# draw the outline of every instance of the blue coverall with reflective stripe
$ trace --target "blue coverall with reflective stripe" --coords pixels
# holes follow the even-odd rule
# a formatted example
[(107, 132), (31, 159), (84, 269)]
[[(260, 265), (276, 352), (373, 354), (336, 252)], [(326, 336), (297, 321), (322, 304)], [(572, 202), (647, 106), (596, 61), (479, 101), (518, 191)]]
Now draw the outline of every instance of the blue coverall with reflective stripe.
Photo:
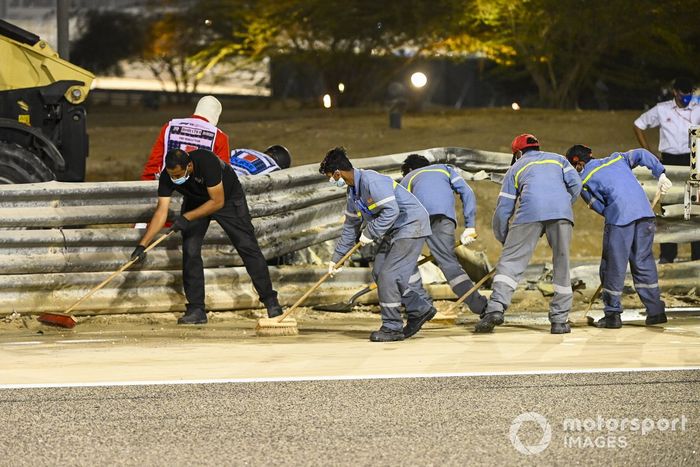
[(583, 181), (582, 197), (589, 207), (605, 217), (605, 223), (600, 274), (605, 313), (622, 313), (621, 299), (627, 266), (629, 263), (635, 288), (650, 317), (665, 312), (665, 303), (661, 301), (656, 264), (652, 252), (653, 240), (656, 226), (653, 212), (643, 189), (632, 172), (633, 168), (639, 165), (649, 168), (657, 179), (664, 171), (664, 167), (653, 154), (643, 148), (621, 153), (614, 153), (608, 157), (589, 161), (580, 175)]
[[(472, 190), (458, 172), (451, 166), (443, 164), (434, 164), (411, 171), (402, 179), (401, 184), (417, 197), (429, 213), (432, 233), (426, 241), (435, 260), (456, 295), (461, 296), (473, 287), (473, 283), (458, 261), (454, 251), (456, 218), (454, 193), (458, 193), (461, 197), (465, 227), (476, 227), (476, 199)], [(466, 303), (472, 312), (479, 314), (484, 310), (487, 300), (477, 290), (467, 298)]]
[(348, 187), (346, 213), (344, 226), (333, 256), (333, 261), (337, 262), (355, 243), (360, 234), (363, 222), (365, 235), (380, 243), (373, 267), (373, 276), (377, 285), (383, 326), (394, 331), (400, 331), (404, 328), (399, 306), (404, 302), (408, 316), (420, 316), (430, 311), (432, 305), (429, 301), (418, 276), (417, 281), (410, 283), (425, 239), (431, 233), (428, 213), (416, 198), (403, 187), (395, 182), (389, 177), (370, 170), (354, 169), (354, 186)]

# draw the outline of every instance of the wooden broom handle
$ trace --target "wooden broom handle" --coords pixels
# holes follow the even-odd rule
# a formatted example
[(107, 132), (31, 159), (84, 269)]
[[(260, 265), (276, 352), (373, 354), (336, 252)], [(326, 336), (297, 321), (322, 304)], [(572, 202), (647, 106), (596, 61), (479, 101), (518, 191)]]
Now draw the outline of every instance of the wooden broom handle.
[(456, 307), (458, 306), (475, 291), (480, 287), (490, 278), (496, 273), (496, 267), (489, 272), (481, 279), (468, 291), (463, 295), (455, 302), (453, 306)]
[[(138, 258), (129, 261), (112, 274), (101, 283), (76, 302), (64, 312), (67, 314), (69, 313), (84, 301), (90, 297), (96, 292), (102, 288), (114, 278), (138, 261)], [(171, 231), (163, 235), (144, 249), (144, 253), (149, 251), (170, 236), (170, 235), (175, 232)]]
[[(322, 283), (330, 277), (330, 273), (327, 272), (301, 297), (289, 308), (280, 316), (276, 318), (277, 322), (281, 322), (287, 317), (299, 306), (307, 299), (309, 295), (315, 291)], [(358, 242), (335, 264), (334, 268), (340, 268), (362, 245), (362, 243)]]

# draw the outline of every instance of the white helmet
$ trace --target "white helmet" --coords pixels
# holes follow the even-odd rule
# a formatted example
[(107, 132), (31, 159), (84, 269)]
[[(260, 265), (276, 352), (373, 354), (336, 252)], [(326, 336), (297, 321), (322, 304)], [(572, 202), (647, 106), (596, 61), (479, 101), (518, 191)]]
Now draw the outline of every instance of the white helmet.
[(193, 114), (202, 117), (208, 120), (208, 122), (215, 126), (217, 125), (222, 110), (222, 106), (219, 100), (213, 96), (208, 95), (201, 98), (198, 103)]

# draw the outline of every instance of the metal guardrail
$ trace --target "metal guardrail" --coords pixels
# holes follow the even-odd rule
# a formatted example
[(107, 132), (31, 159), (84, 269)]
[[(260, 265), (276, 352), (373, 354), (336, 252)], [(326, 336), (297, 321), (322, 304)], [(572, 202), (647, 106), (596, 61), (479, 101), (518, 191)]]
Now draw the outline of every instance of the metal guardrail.
[[(52, 182), (22, 185), (0, 185), (0, 313), (60, 311), (82, 296), (105, 275), (124, 264), (142, 233), (132, 224), (149, 220), (156, 201), (157, 182), (68, 183)], [(318, 174), (316, 163), (262, 176), (241, 178), (260, 245), (266, 257), (272, 258), (303, 249), (339, 236), (344, 208), (344, 192), (328, 185), (326, 178)], [(128, 271), (89, 300), (79, 312), (173, 311), (183, 309), (180, 269), (181, 265), (180, 240), (173, 237), (151, 252), (143, 263)], [(251, 308), (259, 305), (237, 254), (223, 231), (213, 222), (206, 236), (202, 253), (207, 281), (207, 307), (213, 310)], [(486, 179), (487, 175), (478, 171), (489, 172), (495, 180), (508, 169), (512, 155), (459, 148), (432, 148), (416, 152), (435, 162), (451, 163), (466, 171), (465, 179)], [(316, 280), (319, 272), (309, 268), (284, 267), (270, 269), (274, 281), (284, 301), (293, 300), (308, 283)], [(658, 240), (686, 242), (700, 237), (699, 223), (670, 218), (659, 220)], [(408, 153), (355, 159), (356, 166), (381, 171), (398, 179), (398, 169)], [(682, 203), (682, 184), (687, 174), (678, 168), (669, 168), (668, 173), (676, 186), (665, 200), (673, 204)], [(341, 276), (349, 289), (369, 281), (365, 269)], [(656, 182), (645, 169), (637, 174), (649, 197), (655, 193)], [(176, 196), (171, 204), (171, 215), (179, 211), (180, 200)], [(431, 291), (451, 297), (448, 288), (433, 287)]]

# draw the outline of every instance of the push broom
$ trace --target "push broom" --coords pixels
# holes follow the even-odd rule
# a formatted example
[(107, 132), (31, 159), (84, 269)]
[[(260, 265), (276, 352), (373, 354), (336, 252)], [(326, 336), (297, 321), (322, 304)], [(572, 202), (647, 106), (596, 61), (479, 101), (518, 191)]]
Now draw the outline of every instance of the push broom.
[[(138, 261), (138, 257), (124, 264), (121, 268), (114, 272), (106, 279), (77, 301), (63, 313), (56, 312), (52, 313), (43, 313), (38, 317), (38, 321), (48, 325), (56, 326), (66, 328), (73, 328), (78, 323), (72, 313), (75, 308), (103, 287), (118, 275)], [(171, 231), (163, 235), (144, 249), (144, 254), (156, 246), (169, 237), (173, 232)]]
[[(591, 298), (588, 306), (585, 311), (584, 315), (579, 319), (574, 320), (573, 324), (583, 324), (594, 325), (595, 321), (593, 317), (589, 316), (589, 314), (592, 309), (594, 303), (599, 296), (602, 290), (603, 286), (602, 282), (601, 282)], [(662, 196), (661, 190), (657, 190), (651, 204), (652, 212), (660, 200)]]
[(436, 316), (430, 321), (434, 323), (447, 323), (454, 324), (455, 318), (461, 304), (485, 283), (496, 274), (496, 268), (493, 268), (470, 289), (453, 303), (451, 304), (450, 309), (451, 314), (443, 313), (436, 314)]
[[(323, 311), (345, 313), (351, 312), (357, 300), (362, 296), (374, 290), (376, 290), (377, 286), (376, 282), (373, 282), (356, 293), (346, 302), (342, 302), (324, 305), (324, 304), (317, 305), (312, 307), (313, 310)], [(417, 262), (417, 266), (420, 266), (435, 259), (432, 255), (428, 255)]]
[[(298, 334), (298, 329), (296, 321), (292, 318), (287, 319), (290, 314), (295, 310), (324, 282), (331, 276), (328, 271), (301, 297), (289, 308), (280, 316), (273, 318), (262, 318), (258, 320), (256, 328), (256, 335), (260, 337), (289, 336)], [(338, 269), (363, 245), (358, 242), (335, 264), (334, 268)]]
[[(371, 283), (354, 294), (346, 302), (342, 302), (329, 304), (321, 304), (313, 306), (312, 309), (319, 311), (335, 312), (342, 313), (350, 313), (356, 304), (355, 302), (362, 296), (377, 289), (376, 281)], [(432, 254), (431, 254), (421, 259), (417, 262), (417, 266), (420, 266), (435, 259)], [(458, 241), (455, 245), (455, 249), (462, 244)]]

